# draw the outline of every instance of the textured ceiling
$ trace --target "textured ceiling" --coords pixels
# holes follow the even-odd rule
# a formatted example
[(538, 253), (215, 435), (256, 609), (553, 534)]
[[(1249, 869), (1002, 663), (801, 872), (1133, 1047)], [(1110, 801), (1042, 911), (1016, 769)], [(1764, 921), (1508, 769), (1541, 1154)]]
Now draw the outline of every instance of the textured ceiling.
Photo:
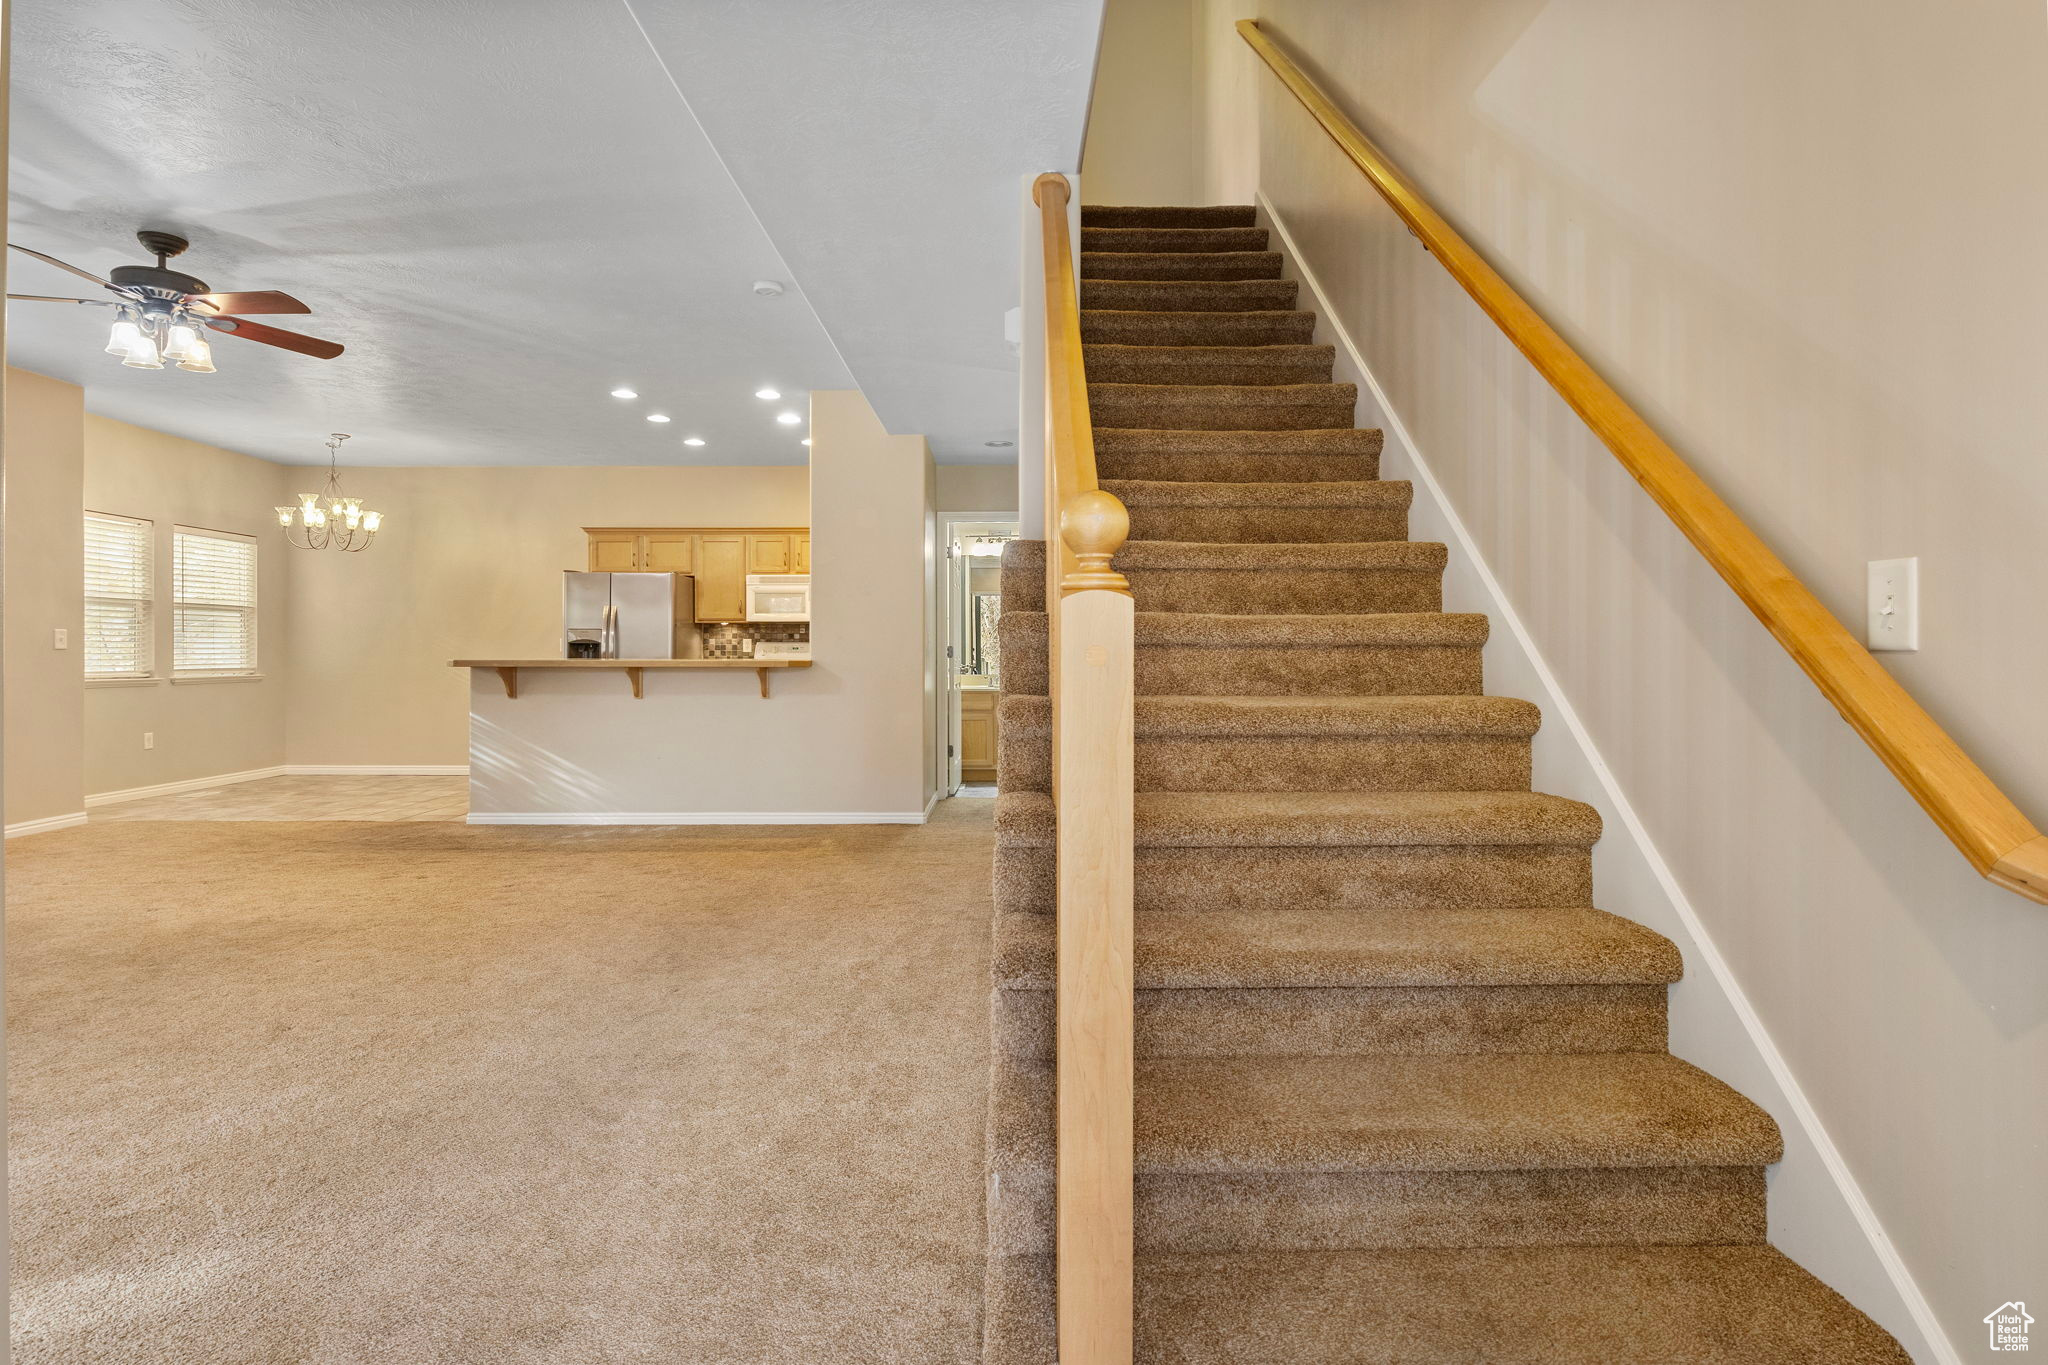
[[(1002, 314), (1017, 302), (1017, 190), (1022, 175), (1077, 160), (1103, 0), (432, 0), (14, 0), (10, 238), (98, 272), (147, 260), (131, 236), (141, 226), (178, 230), (194, 244), (175, 264), (220, 289), (286, 289), (316, 311), (278, 324), (345, 343), (347, 355), (327, 363), (215, 335), (216, 375), (125, 370), (104, 353), (104, 310), (10, 304), (10, 360), (85, 386), (90, 410), (272, 459), (318, 462), (327, 431), (356, 432), (347, 454), (360, 464), (796, 463), (802, 432), (771, 420), (811, 388), (862, 386), (891, 430), (928, 434), (941, 460), (1008, 460), (984, 443), (1014, 437), (1016, 365), (1002, 338)], [(54, 268), (14, 254), (8, 273), (13, 292), (95, 293)], [(759, 300), (749, 286), (762, 277), (789, 283), (781, 299)], [(751, 396), (767, 383), (791, 401), (768, 405)], [(606, 396), (622, 383), (643, 395), (631, 405)]]
[[(32, 303), (10, 304), (11, 361), (85, 386), (92, 411), (268, 458), (323, 462), (328, 431), (353, 431), (347, 457), (359, 464), (801, 463), (801, 431), (772, 421), (813, 387), (849, 387), (852, 379), (795, 283), (777, 300), (755, 298), (751, 281), (791, 276), (620, 0), (14, 0), (11, 238), (97, 272), (147, 260), (131, 234), (142, 225), (182, 231), (194, 245), (176, 264), (219, 288), (290, 290), (316, 311), (275, 323), (345, 343), (348, 353), (328, 363), (215, 335), (216, 375), (126, 370), (104, 353), (105, 310)], [(92, 285), (11, 252), (11, 291), (94, 294)], [(794, 401), (770, 405), (751, 396), (767, 383)], [(623, 382), (643, 396), (629, 405), (607, 395)], [(656, 409), (675, 418), (663, 427), (642, 420)]]
[(1029, 173), (1078, 165), (1103, 6), (1094, 0), (628, 0), (661, 57), (806, 292), (882, 421), (894, 432), (922, 432), (942, 460), (1010, 459), (983, 442), (1015, 438), (1017, 366), (1003, 339), (1003, 314), (1018, 303), (1020, 184)]

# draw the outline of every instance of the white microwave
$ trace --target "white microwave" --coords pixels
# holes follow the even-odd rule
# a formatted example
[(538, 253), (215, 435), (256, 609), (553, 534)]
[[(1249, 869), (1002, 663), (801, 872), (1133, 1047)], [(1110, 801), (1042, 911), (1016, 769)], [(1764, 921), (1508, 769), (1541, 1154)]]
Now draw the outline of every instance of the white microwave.
[(810, 621), (810, 575), (757, 574), (747, 576), (745, 582), (745, 619), (750, 622)]

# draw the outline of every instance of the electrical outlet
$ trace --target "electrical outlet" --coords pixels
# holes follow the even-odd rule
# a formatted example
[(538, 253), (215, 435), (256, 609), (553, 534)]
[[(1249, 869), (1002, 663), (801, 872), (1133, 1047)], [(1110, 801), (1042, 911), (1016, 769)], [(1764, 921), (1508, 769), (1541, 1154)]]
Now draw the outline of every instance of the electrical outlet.
[(142, 738), (142, 746), (144, 750), (153, 750), (154, 746), (154, 736), (153, 732), (144, 732)]
[(57, 650), (68, 650), (68, 628), (53, 628), (53, 648)]
[(1918, 650), (1918, 610), (1917, 557), (1868, 562), (1867, 568), (1867, 644), (1874, 651), (1910, 652)]

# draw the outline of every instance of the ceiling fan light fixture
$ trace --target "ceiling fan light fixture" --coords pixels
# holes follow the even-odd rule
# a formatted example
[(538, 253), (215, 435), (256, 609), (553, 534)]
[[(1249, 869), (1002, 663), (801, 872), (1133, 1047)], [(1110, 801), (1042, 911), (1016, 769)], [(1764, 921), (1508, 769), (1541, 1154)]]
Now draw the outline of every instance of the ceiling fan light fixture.
[(164, 365), (154, 337), (147, 332), (139, 330), (139, 341), (129, 349), (122, 362), (124, 367), (153, 370), (161, 370)]
[(178, 361), (177, 368), (183, 371), (198, 373), (215, 373), (216, 368), (211, 359), (210, 344), (202, 337), (195, 337), (193, 344), (188, 348), (185, 356)]
[(108, 343), (105, 348), (106, 353), (123, 357), (140, 348), (145, 338), (136, 317), (125, 308), (117, 317), (112, 326)]
[(180, 316), (172, 319), (167, 327), (161, 354), (163, 359), (181, 362), (190, 359), (201, 341), (196, 325), (187, 317)]

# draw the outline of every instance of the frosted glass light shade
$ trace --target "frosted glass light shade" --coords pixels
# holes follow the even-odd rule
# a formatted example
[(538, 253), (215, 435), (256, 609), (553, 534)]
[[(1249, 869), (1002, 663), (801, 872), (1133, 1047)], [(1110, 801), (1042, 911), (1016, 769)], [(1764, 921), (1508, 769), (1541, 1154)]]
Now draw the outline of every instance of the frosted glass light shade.
[(196, 335), (183, 358), (178, 361), (178, 368), (183, 371), (199, 373), (213, 373), (217, 371), (211, 359), (210, 344), (202, 337)]

